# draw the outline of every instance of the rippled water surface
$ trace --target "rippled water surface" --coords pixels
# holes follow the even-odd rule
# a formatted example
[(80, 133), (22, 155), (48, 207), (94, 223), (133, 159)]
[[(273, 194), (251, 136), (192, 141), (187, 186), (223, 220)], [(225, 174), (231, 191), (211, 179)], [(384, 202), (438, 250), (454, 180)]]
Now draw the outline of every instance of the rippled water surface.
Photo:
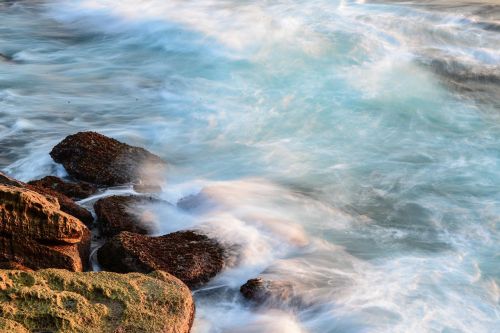
[[(66, 135), (82, 130), (95, 130), (132, 144), (144, 146), (170, 162), (163, 198), (175, 204), (182, 197), (199, 194), (209, 202), (201, 208), (187, 211), (174, 206), (153, 208), (162, 233), (196, 227), (236, 249), (232, 264), (206, 287), (195, 292), (198, 306), (194, 332), (496, 332), (500, 324), (500, 5), (494, 1), (399, 1), (283, 0), (279, 1), (51, 0), (0, 2), (0, 126), (0, 168), (25, 181), (49, 174), (65, 175), (51, 160), (47, 152)], [(292, 282), (300, 304), (279, 303), (255, 309), (239, 295), (239, 285), (256, 276)]]

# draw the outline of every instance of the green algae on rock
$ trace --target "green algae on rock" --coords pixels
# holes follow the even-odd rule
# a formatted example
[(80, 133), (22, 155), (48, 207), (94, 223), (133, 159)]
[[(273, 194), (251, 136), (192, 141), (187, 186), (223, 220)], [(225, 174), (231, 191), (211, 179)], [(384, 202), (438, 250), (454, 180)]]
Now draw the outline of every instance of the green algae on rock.
[(18, 322), (3, 318), (0, 318), (0, 333), (29, 333), (29, 332), (22, 324), (18, 323)]
[(70, 332), (110, 332), (130, 333), (134, 332), (177, 333), (189, 332), (194, 316), (194, 303), (189, 288), (179, 280), (168, 273), (156, 271), (146, 275), (138, 273), (120, 274), (108, 272), (72, 272), (55, 269), (47, 269), (34, 272), (27, 272), (12, 270), (0, 270), (0, 332), (25, 332), (29, 331)]

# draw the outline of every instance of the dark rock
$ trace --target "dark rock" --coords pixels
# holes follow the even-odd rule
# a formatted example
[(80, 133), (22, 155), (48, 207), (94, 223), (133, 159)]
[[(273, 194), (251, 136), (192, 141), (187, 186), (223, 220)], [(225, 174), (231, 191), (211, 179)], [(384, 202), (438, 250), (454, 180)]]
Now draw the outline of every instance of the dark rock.
[(86, 198), (97, 192), (97, 187), (93, 184), (88, 183), (84, 182), (72, 183), (66, 182), (59, 178), (54, 176), (47, 176), (41, 179), (28, 182), (28, 184), (33, 185), (39, 187), (50, 189), (65, 195), (73, 200), (78, 200)]
[(255, 278), (247, 281), (240, 289), (240, 291), (244, 297), (258, 304), (266, 304), (279, 306), (286, 304), (294, 303), (298, 300), (295, 295), (293, 286), (290, 282), (284, 281), (264, 280), (261, 278)]
[(200, 192), (196, 194), (189, 195), (180, 199), (177, 203), (177, 207), (184, 210), (192, 212), (203, 212), (207, 211), (211, 209), (217, 205), (217, 200), (205, 189)]
[(181, 231), (158, 237), (151, 237), (127, 232), (123, 232), (114, 237), (98, 250), (98, 261), (104, 268), (112, 271), (124, 273), (129, 272), (141, 272), (145, 273), (155, 270), (163, 270), (175, 276), (192, 288), (207, 282), (224, 268), (224, 250), (218, 242), (198, 233), (191, 231)]
[(10, 56), (0, 53), (0, 61), (11, 62), (13, 62), (13, 58)]
[(62, 164), (70, 175), (75, 178), (97, 184), (113, 186), (129, 183), (150, 183), (150, 179), (157, 180), (167, 165), (161, 158), (153, 154), (142, 148), (131, 146), (95, 132), (79, 132), (66, 138), (54, 147), (50, 153), (51, 157), (57, 162)]
[(148, 220), (148, 214), (138, 212), (138, 206), (150, 203), (158, 203), (162, 201), (148, 197), (134, 196), (110, 196), (98, 200), (94, 205), (94, 209), (97, 216), (97, 220), (98, 226), (102, 235), (107, 237), (111, 237), (123, 231), (128, 231), (141, 234), (145, 234), (152, 233), (155, 228), (154, 221)]
[(92, 224), (94, 219), (91, 213), (86, 209), (82, 207), (77, 204), (71, 199), (65, 195), (57, 191), (50, 188), (39, 186), (41, 185), (35, 185), (27, 184), (26, 188), (39, 193), (46, 196), (51, 196), (57, 199), (59, 203), (61, 210), (77, 218), (81, 221), (86, 225), (90, 227)]
[(0, 173), (0, 184), (4, 185), (8, 185), (18, 187), (25, 187), (26, 184), (8, 176), (5, 174), (1, 172)]

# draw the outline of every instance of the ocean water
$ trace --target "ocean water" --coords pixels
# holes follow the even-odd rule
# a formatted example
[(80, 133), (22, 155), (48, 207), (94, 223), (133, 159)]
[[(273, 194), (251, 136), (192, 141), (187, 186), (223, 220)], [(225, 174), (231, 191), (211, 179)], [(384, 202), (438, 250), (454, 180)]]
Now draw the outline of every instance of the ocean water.
[[(197, 309), (193, 332), (358, 332), (498, 332), (500, 323), (500, 5), (497, 1), (399, 1), (299, 0), (257, 1), (173, 0), (0, 1), (0, 87), (0, 169), (24, 181), (50, 174), (65, 176), (64, 169), (52, 162), (47, 152), (66, 135), (82, 130), (94, 130), (152, 151), (169, 161), (162, 197), (175, 205), (146, 207), (158, 224), (158, 234), (190, 228), (201, 229), (234, 250), (227, 267), (216, 279), (195, 292)], [(259, 308), (241, 298), (239, 286), (256, 276), (292, 283), (298, 302), (275, 302)], [(188, 195), (197, 205), (189, 209), (174, 204)], [(110, 190), (99, 195), (133, 192), (127, 187)], [(91, 207), (94, 197), (81, 203)]]

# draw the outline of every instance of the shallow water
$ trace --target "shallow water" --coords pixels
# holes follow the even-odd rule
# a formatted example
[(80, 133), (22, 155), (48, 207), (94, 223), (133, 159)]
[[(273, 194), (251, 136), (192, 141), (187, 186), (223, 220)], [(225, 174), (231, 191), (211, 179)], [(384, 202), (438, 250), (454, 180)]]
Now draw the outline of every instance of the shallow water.
[[(209, 285), (195, 292), (198, 306), (194, 332), (495, 332), (500, 324), (499, 206), (500, 170), (500, 8), (494, 1), (271, 1), (55, 0), (51, 1), (3, 1), (0, 6), (0, 62), (0, 168), (25, 181), (52, 173), (65, 176), (64, 170), (52, 162), (47, 152), (68, 133), (91, 129), (149, 149), (170, 162), (163, 198), (173, 203), (186, 196), (199, 194), (201, 206), (195, 209), (159, 206), (150, 208), (159, 222), (159, 233), (197, 227), (236, 249), (231, 265)], [(274, 308), (253, 308), (238, 293), (239, 285), (256, 276), (293, 282), (302, 306), (275, 304)]]

